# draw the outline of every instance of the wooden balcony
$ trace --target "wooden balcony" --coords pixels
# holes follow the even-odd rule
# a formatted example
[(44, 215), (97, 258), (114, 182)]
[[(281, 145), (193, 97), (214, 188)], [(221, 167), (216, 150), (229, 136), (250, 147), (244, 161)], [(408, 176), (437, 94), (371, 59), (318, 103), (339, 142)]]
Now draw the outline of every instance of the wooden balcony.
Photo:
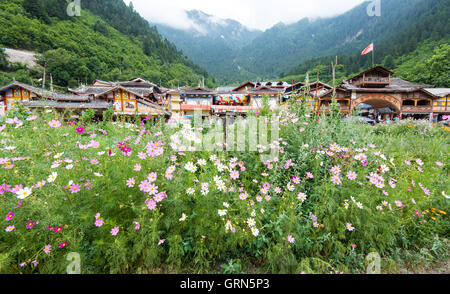
[(402, 106), (402, 112), (433, 112), (433, 107), (431, 106)]
[(388, 77), (382, 78), (384, 77), (363, 77), (365, 78), (361, 78), (354, 82), (357, 87), (380, 87), (389, 86), (390, 84), (390, 78)]

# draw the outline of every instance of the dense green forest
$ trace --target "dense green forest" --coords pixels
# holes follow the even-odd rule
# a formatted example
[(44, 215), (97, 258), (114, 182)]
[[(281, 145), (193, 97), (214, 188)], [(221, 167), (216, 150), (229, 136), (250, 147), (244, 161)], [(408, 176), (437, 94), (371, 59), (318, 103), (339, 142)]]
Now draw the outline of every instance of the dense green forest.
[[(407, 29), (384, 40), (375, 42), (374, 56), (376, 65), (381, 65), (395, 72), (397, 77), (403, 78), (413, 82), (430, 84), (440, 87), (450, 87), (450, 28), (447, 21), (450, 16), (450, 6), (447, 0), (428, 0), (429, 9), (423, 11), (417, 18), (416, 22)], [(280, 79), (287, 80), (304, 80), (307, 72), (316, 75), (319, 62), (321, 65), (320, 76), (321, 80), (331, 83), (332, 79), (332, 70), (331, 63), (336, 61), (336, 56), (328, 56), (308, 60), (295, 67), (286, 73), (280, 74)], [(361, 56), (361, 50), (354, 51), (354, 55), (339, 55), (336, 71), (336, 80), (339, 82), (344, 79), (352, 76), (372, 66), (372, 54)]]
[[(95, 79), (99, 79), (115, 81), (140, 76), (167, 87), (182, 85), (197, 85), (204, 76), (206, 86), (214, 86), (216, 82), (202, 69), (194, 64), (171, 43), (160, 36), (154, 27), (150, 27), (148, 23), (135, 12), (132, 5), (128, 6), (121, 0), (98, 0), (82, 1), (81, 15), (72, 17), (67, 14), (68, 0), (0, 0), (0, 47), (31, 50), (39, 53), (38, 63), (47, 68), (47, 73), (52, 73), (55, 84), (64, 87), (74, 87), (82, 83), (88, 83)], [(42, 76), (42, 69), (28, 69), (22, 65), (5, 63), (4, 54), (0, 53), (0, 84), (4, 84), (14, 79), (28, 83), (34, 82)]]

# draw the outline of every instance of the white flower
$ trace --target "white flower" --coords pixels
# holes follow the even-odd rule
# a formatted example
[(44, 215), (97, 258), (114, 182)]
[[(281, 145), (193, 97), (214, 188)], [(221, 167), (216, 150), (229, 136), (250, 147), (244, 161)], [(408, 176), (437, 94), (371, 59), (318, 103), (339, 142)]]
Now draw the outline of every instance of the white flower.
[(64, 153), (64, 152), (60, 153), (57, 153), (54, 157), (54, 159), (57, 159), (61, 157)]
[(199, 159), (197, 162), (197, 164), (201, 166), (205, 166), (207, 162), (205, 162), (207, 161), (203, 159)]
[(227, 210), (223, 209), (225, 210), (218, 210), (218, 214), (221, 216), (225, 216), (227, 214)]
[(32, 189), (27, 187), (22, 189), (21, 189), (15, 194), (19, 195), (16, 197), (20, 199), (24, 199), (27, 198), (30, 194), (31, 196), (32, 190)]
[(57, 172), (52, 172), (52, 174), (48, 177), (47, 182), (51, 183), (55, 181), (58, 175)]
[(256, 212), (254, 209), (251, 214), (252, 217), (256, 217)]
[(255, 237), (258, 236), (259, 232), (259, 231), (256, 227), (252, 227), (252, 233)]
[(230, 205), (228, 203), (224, 202), (223, 205), (224, 207), (229, 208)]
[(450, 199), (450, 196), (446, 195), (445, 191), (442, 191), (442, 195), (447, 199)]
[(95, 172), (94, 171), (94, 175), (97, 177), (102, 177), (103, 175), (99, 173)]
[(256, 224), (255, 220), (253, 218), (249, 218), (247, 221), (248, 226), (250, 227), (254, 227)]
[(195, 189), (191, 188), (188, 188), (186, 192), (187, 194), (192, 195), (195, 193)]
[(73, 165), (71, 164), (70, 164), (66, 166), (66, 169), (69, 170), (73, 169)]
[(185, 213), (183, 213), (181, 218), (179, 220), (180, 222), (185, 221), (187, 217)]
[(188, 162), (187, 164), (186, 162), (185, 169), (193, 173), (195, 173), (197, 171), (197, 167), (191, 162)]
[(358, 208), (363, 209), (363, 207), (362, 203), (358, 202), (356, 204)]

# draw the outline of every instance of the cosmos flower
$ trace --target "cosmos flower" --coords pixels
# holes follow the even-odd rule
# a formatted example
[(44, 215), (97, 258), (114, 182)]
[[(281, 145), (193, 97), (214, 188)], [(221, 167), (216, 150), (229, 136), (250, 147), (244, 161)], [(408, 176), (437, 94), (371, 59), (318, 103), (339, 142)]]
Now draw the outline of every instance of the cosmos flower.
[(71, 194), (75, 194), (79, 192), (81, 189), (80, 190), (80, 185), (78, 184), (73, 184), (72, 186), (71, 184), (69, 191), (70, 189)]
[(83, 134), (85, 131), (84, 127), (80, 126), (76, 128), (76, 132), (79, 134)]
[(182, 213), (182, 217), (178, 220), (181, 222), (185, 221), (187, 218), (186, 214), (184, 213)]
[(14, 213), (13, 212), (9, 212), (6, 216), (5, 219), (7, 221), (9, 221), (14, 217)]
[(295, 238), (291, 235), (290, 234), (287, 238), (288, 242), (292, 244), (295, 243)]
[(59, 248), (61, 249), (67, 246), (68, 242), (67, 240), (59, 244)]
[(131, 188), (135, 186), (135, 179), (133, 178), (131, 178), (127, 180), (126, 183), (127, 187)]
[(351, 171), (350, 170), (347, 174), (347, 177), (348, 179), (354, 181), (352, 180), (356, 180), (357, 176), (357, 174), (355, 172)]
[(52, 128), (59, 128), (63, 125), (57, 120), (53, 120), (49, 122), (48, 125)]
[(96, 227), (99, 227), (103, 226), (103, 220), (101, 219), (97, 219), (94, 224), (95, 224)]
[(27, 230), (28, 229), (32, 229), (34, 226), (35, 225), (33, 221), (29, 221), (26, 225)]
[(51, 252), (52, 248), (50, 247), (53, 247), (49, 244), (50, 245), (46, 245), (43, 250), (45, 254), (49, 254)]
[(18, 196), (16, 197), (22, 200), (26, 198), (31, 195), (32, 191), (32, 189), (27, 187), (22, 189), (21, 189), (16, 192), (16, 193)]
[(355, 229), (352, 225), (351, 223), (347, 223), (346, 225), (346, 229), (349, 231), (354, 231)]
[(115, 227), (110, 231), (112, 232), (110, 232), (112, 236), (116, 236), (119, 232), (119, 227)]
[(10, 232), (14, 230), (15, 228), (15, 226), (13, 225), (6, 227), (5, 232)]

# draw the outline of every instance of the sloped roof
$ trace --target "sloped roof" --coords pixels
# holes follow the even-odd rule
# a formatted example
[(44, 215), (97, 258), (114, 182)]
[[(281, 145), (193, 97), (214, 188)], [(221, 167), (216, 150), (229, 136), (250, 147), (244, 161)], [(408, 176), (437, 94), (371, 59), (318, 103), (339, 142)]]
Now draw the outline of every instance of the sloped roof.
[(13, 88), (17, 86), (27, 90), (41, 97), (47, 98), (52, 100), (63, 101), (77, 101), (81, 102), (90, 100), (89, 99), (89, 95), (79, 95), (63, 94), (46, 90), (41, 88), (36, 87), (19, 82), (16, 81), (8, 85), (4, 86), (0, 88), (0, 92), (2, 92), (11, 88)]
[(74, 103), (66, 102), (61, 102), (46, 100), (37, 100), (33, 101), (23, 102), (23, 105), (32, 108), (45, 108), (47, 107), (52, 108), (56, 108), (79, 109), (106, 109), (113, 105), (112, 104), (105, 101), (97, 101), (89, 102), (83, 103), (85, 102), (78, 103), (72, 102)]
[(394, 75), (394, 72), (392, 72), (385, 68), (381, 66), (378, 66), (371, 68), (353, 77), (347, 80), (349, 80), (354, 79), (359, 77), (367, 73), (375, 71), (381, 71), (391, 75)]
[(450, 95), (450, 88), (424, 88), (424, 90), (425, 90), (440, 98), (445, 97)]

